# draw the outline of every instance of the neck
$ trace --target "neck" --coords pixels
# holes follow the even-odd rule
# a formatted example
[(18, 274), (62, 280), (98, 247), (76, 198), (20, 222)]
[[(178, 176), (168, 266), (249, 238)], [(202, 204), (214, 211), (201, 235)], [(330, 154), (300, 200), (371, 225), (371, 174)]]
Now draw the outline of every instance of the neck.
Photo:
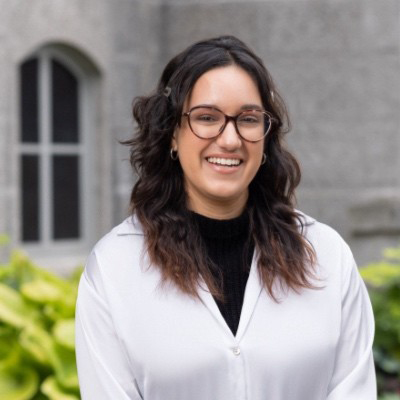
[(247, 193), (245, 195), (231, 201), (224, 200), (224, 201), (210, 199), (206, 202), (202, 201), (197, 201), (189, 196), (188, 203), (188, 208), (196, 213), (204, 216), (209, 218), (218, 219), (222, 220), (235, 218), (241, 215), (245, 208), (247, 201), (248, 196)]

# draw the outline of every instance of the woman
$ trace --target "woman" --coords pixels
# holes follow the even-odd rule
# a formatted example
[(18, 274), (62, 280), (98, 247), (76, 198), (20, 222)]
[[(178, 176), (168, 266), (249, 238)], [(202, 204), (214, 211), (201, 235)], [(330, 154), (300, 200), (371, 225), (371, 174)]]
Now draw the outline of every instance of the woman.
[(375, 377), (371, 352), (374, 326), (370, 303), (349, 248), (335, 231), (294, 209), (294, 190), (301, 179), (298, 164), (282, 143), (288, 124), (285, 108), (261, 60), (241, 40), (227, 36), (196, 43), (172, 59), (165, 68), (155, 94), (135, 99), (133, 113), (138, 125), (137, 135), (127, 143), (131, 149), (131, 163), (139, 176), (131, 195), (132, 215), (103, 238), (91, 253), (80, 285), (77, 312), (77, 361), (83, 399), (208, 400), (322, 400), (376, 400)]

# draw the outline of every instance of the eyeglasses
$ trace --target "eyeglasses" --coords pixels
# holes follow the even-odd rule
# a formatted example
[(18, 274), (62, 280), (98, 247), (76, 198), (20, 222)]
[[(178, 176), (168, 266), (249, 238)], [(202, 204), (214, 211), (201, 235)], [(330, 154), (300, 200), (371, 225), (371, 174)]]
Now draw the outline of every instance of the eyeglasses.
[(277, 120), (266, 111), (258, 109), (253, 109), (245, 110), (235, 116), (228, 116), (218, 109), (214, 107), (202, 106), (197, 106), (182, 114), (182, 115), (188, 118), (189, 127), (196, 136), (202, 139), (212, 139), (222, 134), (229, 121), (233, 121), (237, 134), (243, 139), (250, 142), (258, 142), (267, 136), (271, 129), (273, 122)]

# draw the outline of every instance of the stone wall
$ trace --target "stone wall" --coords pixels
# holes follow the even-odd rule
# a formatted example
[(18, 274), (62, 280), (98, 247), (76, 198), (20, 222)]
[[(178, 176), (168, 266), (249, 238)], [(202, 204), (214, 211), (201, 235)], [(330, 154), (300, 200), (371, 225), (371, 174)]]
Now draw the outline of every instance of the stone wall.
[(0, 173), (0, 232), (7, 231), (15, 240), (18, 229), (18, 171), (16, 159), (18, 136), (18, 97), (17, 66), (29, 53), (49, 42), (65, 43), (81, 51), (93, 61), (100, 71), (101, 88), (99, 95), (101, 113), (98, 121), (100, 142), (98, 162), (100, 210), (97, 233), (98, 237), (127, 214), (129, 194), (133, 180), (128, 161), (128, 151), (117, 142), (130, 136), (133, 128), (130, 109), (133, 97), (153, 90), (165, 63), (175, 54), (197, 39), (223, 34), (234, 34), (249, 44), (264, 60), (289, 108), (293, 128), (287, 139), (289, 146), (301, 161), (304, 178), (298, 193), (299, 208), (338, 230), (350, 244), (359, 263), (379, 257), (381, 248), (389, 244), (397, 244), (400, 238), (400, 215), (398, 206), (400, 197), (400, 60), (399, 56), (400, 6), (397, 0), (276, 0), (272, 1), (178, 0), (151, 1), (125, 0), (37, 0), (30, 2), (16, 0), (12, 2), (2, 1), (0, 17)]
[[(381, 247), (398, 244), (400, 237), (400, 218), (398, 210), (400, 195), (400, 75), (399, 40), (400, 36), (399, 3), (394, 0), (304, 1), (167, 1), (163, 3), (154, 35), (159, 38), (160, 49), (142, 61), (141, 67), (150, 69), (156, 75), (153, 79), (144, 79), (143, 89), (151, 88), (166, 62), (175, 54), (193, 41), (221, 34), (234, 34), (250, 44), (263, 58), (289, 107), (293, 128), (287, 139), (289, 145), (302, 163), (303, 180), (298, 193), (299, 208), (337, 229), (351, 245), (357, 260), (361, 264), (380, 257)], [(377, 226), (374, 231), (363, 227), (372, 225)]]

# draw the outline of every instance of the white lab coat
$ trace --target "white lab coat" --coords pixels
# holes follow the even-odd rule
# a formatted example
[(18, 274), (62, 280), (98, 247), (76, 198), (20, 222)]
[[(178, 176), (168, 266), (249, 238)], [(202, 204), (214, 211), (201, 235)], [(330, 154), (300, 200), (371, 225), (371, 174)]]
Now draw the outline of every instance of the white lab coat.
[(254, 256), (247, 285), (237, 335), (233, 335), (222, 316), (213, 298), (204, 284), (199, 290), (201, 300), (190, 298), (171, 285), (160, 287), (160, 274), (156, 267), (147, 268), (146, 255), (143, 251), (144, 238), (139, 223), (131, 216), (104, 237), (95, 247), (90, 256), (80, 282), (76, 319), (76, 344), (78, 371), (83, 400), (348, 400), (376, 400), (375, 374), (371, 350), (374, 330), (373, 314), (366, 289), (360, 277), (349, 248), (334, 230), (308, 217), (307, 239), (314, 245), (318, 259), (317, 271), (319, 290), (303, 289), (300, 294), (278, 290), (280, 302), (274, 302), (260, 284)]

